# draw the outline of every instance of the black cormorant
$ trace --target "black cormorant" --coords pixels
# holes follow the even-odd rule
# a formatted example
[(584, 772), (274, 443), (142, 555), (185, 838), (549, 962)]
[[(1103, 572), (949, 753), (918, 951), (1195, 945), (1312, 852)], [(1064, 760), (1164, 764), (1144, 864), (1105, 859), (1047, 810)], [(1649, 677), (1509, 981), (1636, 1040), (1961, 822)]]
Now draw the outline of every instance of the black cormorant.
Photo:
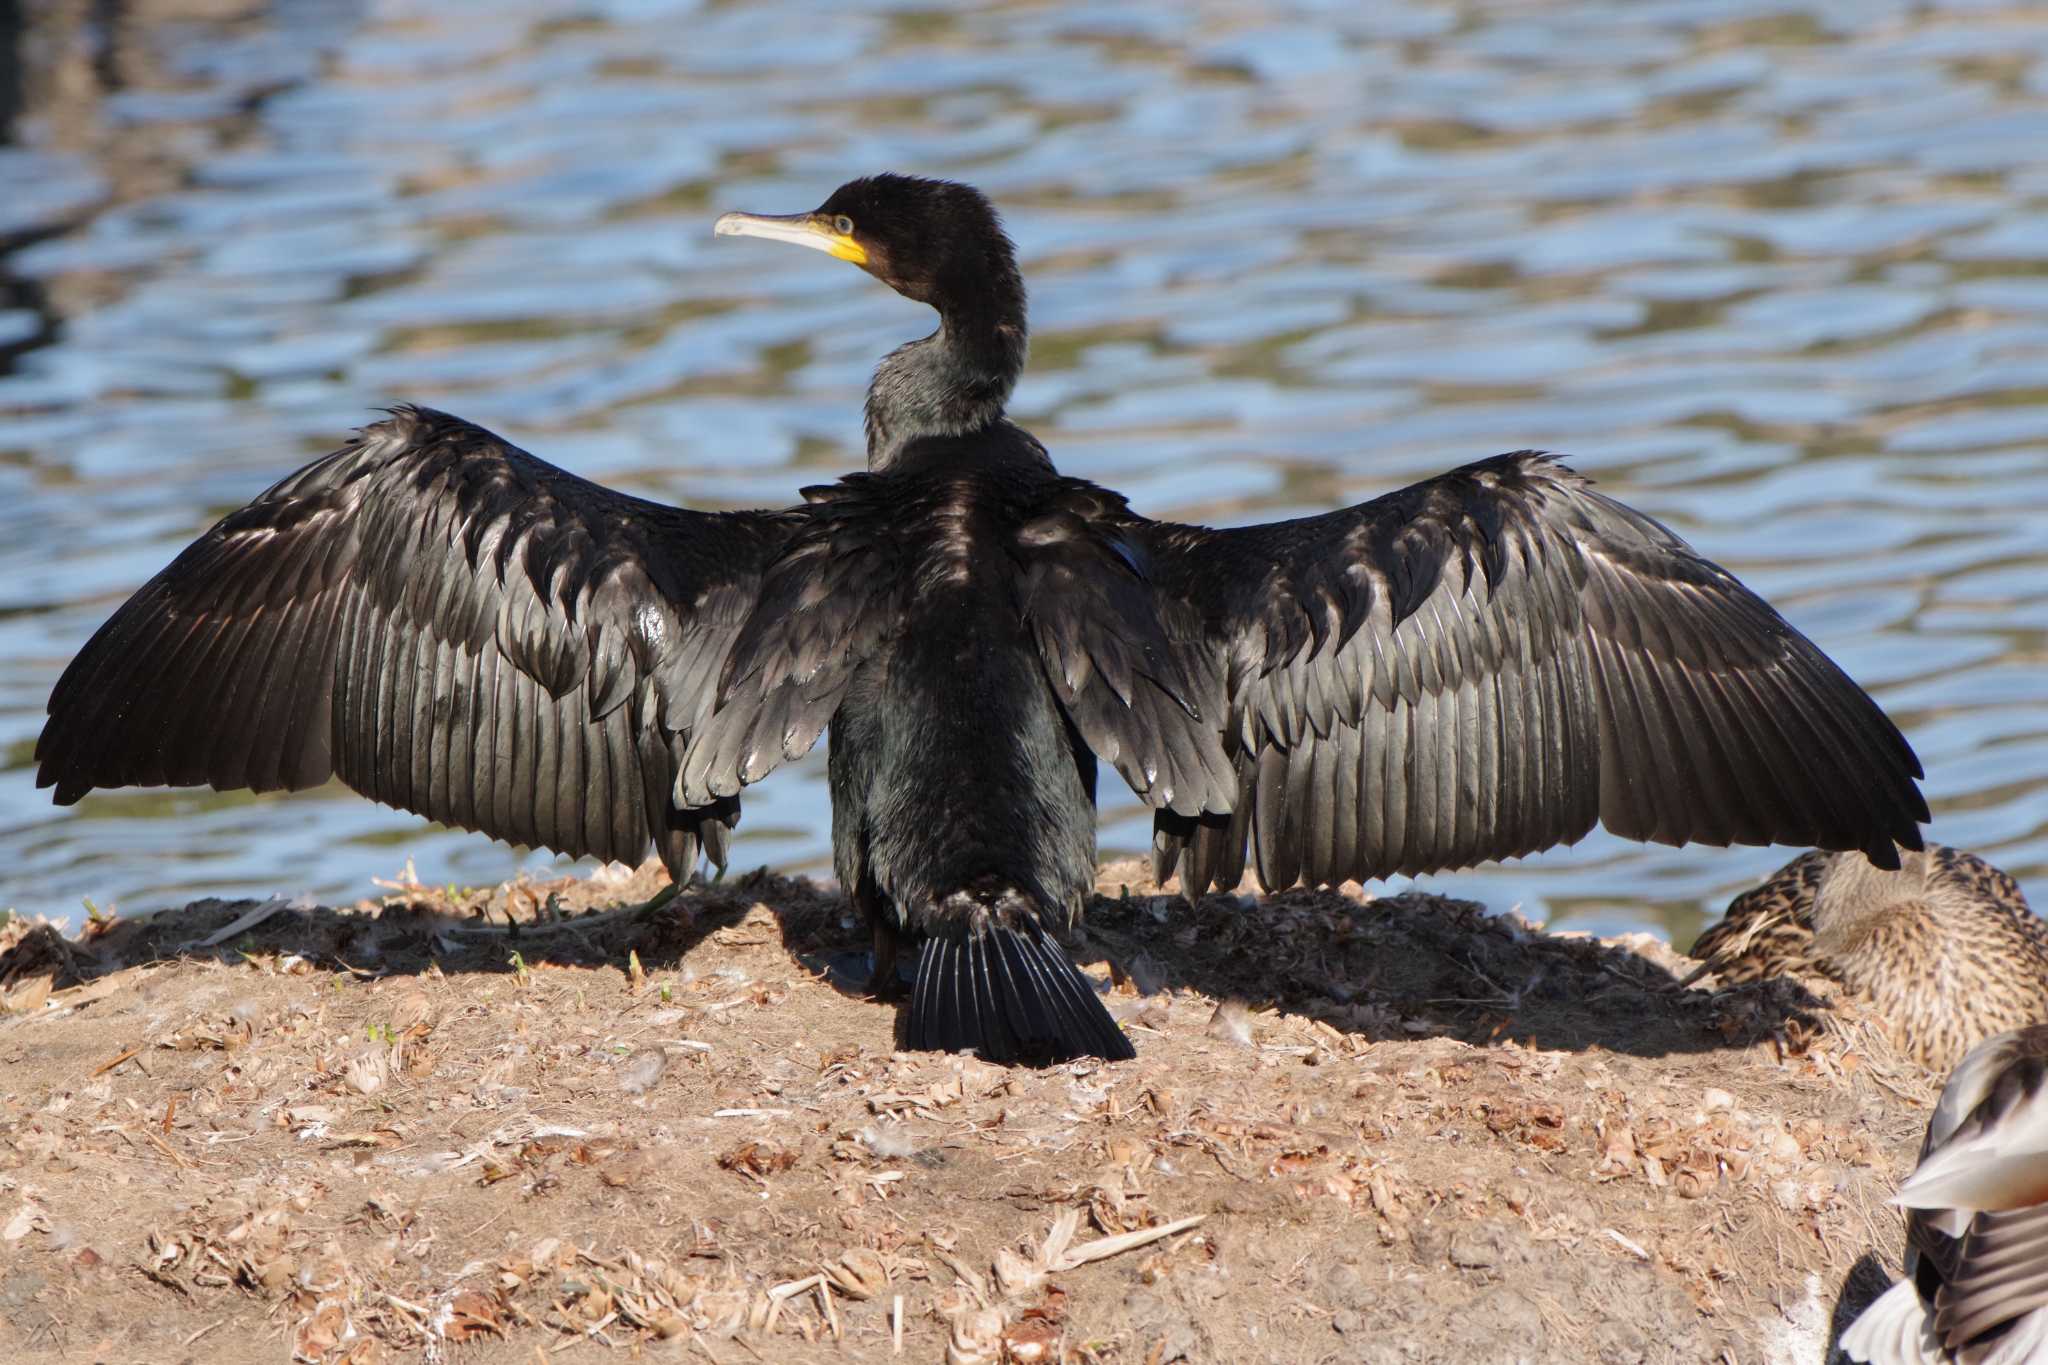
[(884, 174), (847, 183), (811, 214), (721, 217), (716, 231), (812, 245), (937, 310), (939, 329), (882, 359), (867, 398), (868, 465), (785, 510), (711, 513), (658, 505), (586, 483), (451, 415), (405, 407), (222, 520), (130, 599), (81, 651), (52, 692), (37, 778), (67, 804), (95, 787), (171, 784), (273, 790), (340, 779), (373, 799), (519, 843), (632, 862), (652, 843), (678, 882), (702, 850), (722, 865), (743, 787), (810, 749), (829, 723), (835, 869), (875, 931), (877, 988), (892, 984), (898, 936), (920, 942), (904, 1041), (1006, 1059), (1132, 1056), (1131, 1046), (1046, 927), (1076, 917), (1093, 884), (1096, 762), (1109, 762), (1155, 812), (1154, 865), (1190, 898), (1238, 884), (1249, 860), (1268, 889), (1456, 867), (1578, 840), (1597, 822), (1631, 839), (1858, 848), (1889, 867), (1926, 817), (1915, 756), (1883, 711), (1770, 607), (1667, 530), (1535, 451), (1496, 456), (1346, 510), (1221, 531), (1145, 520), (1112, 491), (1058, 474), (1042, 444), (1003, 415), (1026, 354), (1025, 294), (1010, 242), (985, 197), (961, 184)]

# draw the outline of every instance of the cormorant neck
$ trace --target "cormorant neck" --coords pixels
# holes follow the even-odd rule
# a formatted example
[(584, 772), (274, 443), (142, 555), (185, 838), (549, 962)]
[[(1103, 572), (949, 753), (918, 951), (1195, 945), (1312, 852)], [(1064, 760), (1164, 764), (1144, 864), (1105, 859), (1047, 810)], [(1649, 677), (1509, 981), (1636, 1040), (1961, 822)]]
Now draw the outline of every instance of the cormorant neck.
[(869, 469), (883, 470), (910, 441), (927, 436), (960, 436), (986, 428), (1002, 418), (1006, 402), (1023, 367), (1028, 345), (1022, 285), (1011, 277), (984, 282), (973, 294), (938, 304), (942, 320), (936, 333), (893, 350), (878, 366), (865, 403)]

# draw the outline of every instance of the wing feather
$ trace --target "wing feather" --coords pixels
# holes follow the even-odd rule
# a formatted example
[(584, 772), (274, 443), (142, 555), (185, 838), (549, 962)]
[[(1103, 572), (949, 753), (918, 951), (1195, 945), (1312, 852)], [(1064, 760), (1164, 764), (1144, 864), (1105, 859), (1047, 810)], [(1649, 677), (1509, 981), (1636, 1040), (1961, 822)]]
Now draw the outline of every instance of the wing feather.
[(1019, 565), (1018, 607), (1036, 642), (1047, 679), (1066, 714), (1097, 757), (1113, 765), (1138, 794), (1159, 808), (1192, 815), (1205, 809), (1228, 809), (1236, 785), (1219, 733), (1222, 688), (1216, 665), (1205, 653), (1176, 646), (1176, 632), (1191, 638), (1201, 626), (1183, 607), (1155, 593), (1142, 550), (1126, 534), (1136, 523), (1119, 496), (1079, 480), (1060, 480), (1014, 537), (1012, 551)]
[(1936, 1328), (1951, 1351), (1959, 1351), (1989, 1329), (2048, 1307), (2048, 1206), (2037, 1205), (2022, 1209), (1977, 1214), (1962, 1240), (1957, 1266), (1936, 1297)]
[[(1185, 670), (1211, 669), (1225, 692), (1219, 737), (1236, 770), (1236, 790), (1220, 800), (1166, 804), (1132, 783), (1155, 806), (1155, 867), (1179, 870), (1185, 891), (1197, 896), (1242, 865), (1222, 845), (1242, 838), (1267, 887), (1443, 869), (1575, 841), (1597, 822), (1627, 837), (1670, 843), (1793, 843), (1865, 850), (1881, 863), (1920, 843), (1917, 826), (1927, 815), (1912, 751), (1882, 710), (1764, 602), (1657, 523), (1593, 491), (1586, 481), (1546, 456), (1526, 451), (1485, 461), (1350, 509), (1296, 521), (1221, 530), (1143, 522), (1134, 532), (1158, 598), (1191, 606), (1204, 627), (1172, 642)], [(1120, 772), (1143, 771), (1166, 741), (1129, 723), (1118, 732)], [(1247, 822), (1221, 818), (1250, 806)]]
[(907, 512), (893, 501), (901, 490), (883, 476), (856, 473), (834, 485), (806, 488), (805, 521), (765, 572), (757, 600), (735, 613), (734, 643), (718, 671), (703, 675), (715, 683), (688, 745), (677, 779), (679, 799), (694, 805), (736, 796), (740, 788), (810, 750), (827, 726), (858, 669), (902, 629), (904, 574), (894, 530)]
[(714, 680), (766, 570), (799, 519), (792, 513), (709, 514), (662, 506), (608, 491), (546, 464), (473, 425), (427, 409), (403, 408), (225, 518), (129, 600), (81, 651), (55, 687), (38, 749), (39, 782), (68, 804), (95, 787), (200, 784), (262, 791), (310, 787), (335, 776), (369, 796), (445, 822), (567, 852), (637, 860), (652, 837), (674, 873), (685, 876), (701, 842), (719, 852), (738, 807), (728, 800), (679, 811), (671, 801), (683, 746), (676, 733), (710, 712)]

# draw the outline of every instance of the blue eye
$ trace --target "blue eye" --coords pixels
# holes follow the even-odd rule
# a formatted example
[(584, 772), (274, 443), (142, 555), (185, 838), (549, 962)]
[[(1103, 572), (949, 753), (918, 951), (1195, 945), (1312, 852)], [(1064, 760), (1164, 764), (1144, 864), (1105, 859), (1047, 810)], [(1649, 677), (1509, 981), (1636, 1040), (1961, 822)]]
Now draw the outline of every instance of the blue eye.
[(844, 236), (849, 236), (853, 233), (854, 225), (850, 217), (842, 214), (836, 217), (834, 221), (835, 231)]

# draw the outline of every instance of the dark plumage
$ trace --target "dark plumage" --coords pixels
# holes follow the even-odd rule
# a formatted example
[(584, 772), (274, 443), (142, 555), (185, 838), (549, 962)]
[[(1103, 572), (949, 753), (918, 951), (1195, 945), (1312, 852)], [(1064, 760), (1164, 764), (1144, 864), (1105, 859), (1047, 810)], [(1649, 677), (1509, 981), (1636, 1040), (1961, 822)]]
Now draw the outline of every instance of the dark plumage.
[(716, 515), (656, 506), (576, 480), (455, 417), (405, 408), (227, 518), (143, 589), (88, 643), (53, 692), (38, 778), (70, 802), (92, 787), (165, 782), (299, 788), (334, 774), (377, 799), (516, 841), (630, 860), (650, 838), (679, 880), (700, 847), (721, 860), (743, 787), (807, 750), (830, 723), (835, 868), (876, 931), (877, 987), (892, 985), (899, 936), (921, 942), (905, 1027), (912, 1046), (978, 1047), (991, 1057), (1130, 1056), (1129, 1044), (1045, 930), (1076, 917), (1093, 881), (1095, 763), (1108, 762), (1155, 811), (1155, 864), (1191, 897), (1238, 883), (1249, 860), (1269, 888), (1457, 866), (1577, 840), (1598, 821), (1628, 837), (1712, 843), (1794, 841), (1894, 858), (1926, 815), (1913, 754), (1883, 712), (1768, 606), (1665, 530), (1540, 453), (1501, 455), (1362, 505), (1300, 520), (1221, 531), (1145, 520), (1113, 492), (1058, 474), (1039, 442), (1001, 416), (1025, 356), (1024, 288), (992, 207), (967, 186), (884, 175), (846, 184), (813, 214), (722, 217), (716, 230), (817, 246), (937, 309), (940, 328), (883, 359), (867, 401), (868, 466), (785, 510)]
[(1704, 963), (1686, 983), (1712, 971), (1724, 985), (1798, 974), (1827, 976), (1870, 998), (1896, 1042), (1928, 1066), (1947, 1069), (1974, 1044), (1995, 1033), (2048, 1019), (2048, 925), (2032, 912), (2014, 879), (1974, 854), (1931, 843), (1924, 851), (1904, 853), (1896, 870), (1875, 869), (1861, 854), (1813, 851), (1799, 856), (1765, 882), (1731, 902), (1723, 919), (1702, 934), (1691, 952)]
[(1998, 1034), (1975, 1047), (1956, 1067), (1931, 1117), (1918, 1164), (1892, 1201), (1907, 1208), (1905, 1278), (1866, 1309), (1841, 1337), (1849, 1358), (1878, 1365), (2025, 1365), (2048, 1358), (2048, 1025)]

